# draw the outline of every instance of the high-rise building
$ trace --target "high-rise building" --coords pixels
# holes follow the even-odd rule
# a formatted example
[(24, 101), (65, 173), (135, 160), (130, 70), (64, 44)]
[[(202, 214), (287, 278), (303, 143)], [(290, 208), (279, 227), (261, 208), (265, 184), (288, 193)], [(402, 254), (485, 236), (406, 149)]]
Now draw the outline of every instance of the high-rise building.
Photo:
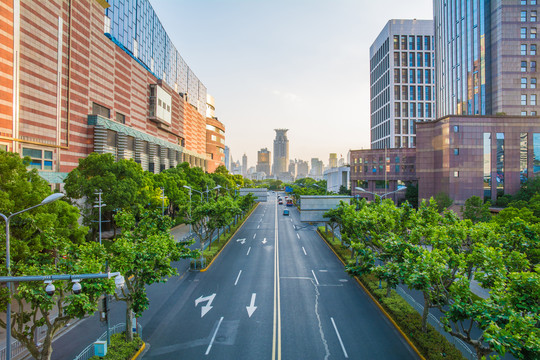
[(206, 126), (206, 141), (207, 163), (207, 172), (214, 172), (218, 166), (225, 164), (225, 127), (223, 123), (221, 123), (215, 115), (215, 100), (211, 95), (207, 94)]
[(289, 162), (288, 171), (291, 176), (294, 179), (292, 180), (296, 179), (297, 169), (297, 164), (296, 160), (290, 160)]
[(1, 16), (3, 34), (0, 72), (1, 100), (0, 121), (0, 147), (31, 158), (30, 167), (37, 169), (42, 177), (52, 183), (61, 183), (69, 171), (76, 167), (79, 159), (93, 153), (111, 153), (116, 159), (135, 159), (145, 170), (156, 172), (172, 167), (183, 161), (206, 169), (207, 161), (206, 138), (206, 88), (189, 67), (173, 44), (148, 0), (129, 1), (125, 0), (49, 1), (18, 0), (3, 2)]
[(535, 117), (538, 113), (537, 64), (540, 59), (537, 50), (538, 13), (540, 8), (536, 0), (456, 0), (450, 3), (445, 0), (434, 0), (435, 42), (437, 53), (436, 61), (437, 117), (449, 115), (495, 115), (504, 113), (508, 115), (531, 115)]
[(434, 119), (434, 75), (433, 20), (389, 20), (370, 48), (371, 121), (371, 149), (410, 147), (416, 147), (416, 122), (428, 121)]
[(335, 153), (330, 153), (329, 156), (329, 168), (333, 168), (337, 167), (337, 154)]
[(299, 160), (298, 159), (297, 168), (297, 178), (304, 178), (308, 176), (309, 170), (309, 165), (307, 161)]
[(270, 160), (271, 152), (266, 148), (262, 148), (262, 149), (258, 151), (257, 158), (257, 162), (256, 171), (259, 172), (263, 172), (267, 175), (265, 176), (269, 176), (271, 175), (270, 168)]
[(287, 137), (287, 133), (288, 129), (275, 129), (276, 135), (274, 142), (274, 154), (273, 169), (272, 173), (279, 179), (280, 173), (286, 173), (289, 162), (289, 141)]
[(317, 158), (312, 158), (311, 161), (311, 168), (310, 175), (313, 177), (321, 177), (323, 173), (323, 171), (324, 165), (322, 161)]
[(244, 155), (242, 157), (242, 174), (245, 178), (247, 175), (248, 168), (247, 165), (247, 156), (244, 152)]
[(231, 165), (230, 167), (231, 162), (230, 153), (230, 148), (227, 146), (226, 145), (224, 149), (225, 161), (225, 166), (229, 172), (230, 170), (231, 172)]

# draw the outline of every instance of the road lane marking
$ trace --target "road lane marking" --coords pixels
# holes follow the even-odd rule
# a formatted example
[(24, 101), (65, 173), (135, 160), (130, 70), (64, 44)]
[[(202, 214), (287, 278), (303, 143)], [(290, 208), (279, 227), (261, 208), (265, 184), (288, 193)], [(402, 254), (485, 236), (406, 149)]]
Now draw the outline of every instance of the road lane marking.
[(254, 240), (256, 236), (256, 232), (253, 237)]
[(277, 212), (278, 208), (276, 203), (275, 208), (275, 225), (274, 232), (275, 236), (274, 269), (274, 301), (273, 324), (272, 358), (272, 360), (281, 360), (281, 324), (280, 301), (280, 292), (279, 259), (279, 252), (278, 229), (278, 219)]
[(262, 244), (266, 244), (267, 242), (266, 238), (264, 238), (262, 242)]
[(249, 255), (251, 248), (250, 246), (249, 248), (246, 255), (247, 257)]
[(207, 355), (209, 354), (212, 347), (213, 343), (215, 339), (220, 326), (224, 318), (225, 317), (221, 317), (215, 331), (213, 335), (210, 343), (206, 351), (205, 355)]
[(307, 257), (306, 249), (305, 251), (304, 247), (302, 247), (304, 253)]
[(240, 270), (238, 275), (234, 284), (236, 286), (238, 282), (242, 272), (242, 270)]
[(317, 285), (319, 285), (318, 279), (317, 278), (313, 270), (311, 270), (314, 278)]
[(258, 230), (260, 227), (260, 225), (258, 225), (257, 228)]
[(197, 307), (199, 303), (203, 302), (207, 302), (206, 305), (201, 306), (201, 318), (205, 316), (213, 307), (211, 305), (216, 295), (216, 293), (213, 294), (205, 297), (201, 296), (195, 300), (195, 307)]
[(344, 354), (345, 358), (348, 358), (348, 355), (343, 343), (336, 325), (333, 318), (331, 316), (331, 321), (333, 325), (337, 336), (341, 346), (342, 350)]
[(296, 234), (298, 238), (299, 240), (300, 238), (300, 237), (298, 233)]
[(257, 307), (253, 305), (255, 305), (256, 293), (252, 293), (251, 301), (249, 306), (246, 307), (246, 309), (248, 313), (248, 317), (250, 318), (257, 308)]

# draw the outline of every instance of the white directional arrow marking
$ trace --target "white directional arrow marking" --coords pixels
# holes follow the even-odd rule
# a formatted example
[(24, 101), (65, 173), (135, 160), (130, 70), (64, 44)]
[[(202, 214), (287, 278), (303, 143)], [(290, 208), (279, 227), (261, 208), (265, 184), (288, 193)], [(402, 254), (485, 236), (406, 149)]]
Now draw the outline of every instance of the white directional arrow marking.
[(262, 242), (264, 244), (268, 243), (267, 242), (266, 238), (264, 238)]
[(246, 307), (248, 314), (249, 317), (251, 317), (254, 312), (257, 308), (258, 307), (254, 306), (256, 297), (256, 293), (252, 293), (250, 305)]
[(240, 244), (244, 244), (246, 240), (247, 239), (243, 238), (242, 239), (238, 239), (235, 241), (242, 243)]
[(201, 307), (201, 318), (213, 308), (211, 305), (216, 295), (215, 293), (213, 294), (205, 297), (201, 296), (197, 299), (195, 301), (195, 306), (197, 307), (199, 303), (207, 301), (207, 304)]

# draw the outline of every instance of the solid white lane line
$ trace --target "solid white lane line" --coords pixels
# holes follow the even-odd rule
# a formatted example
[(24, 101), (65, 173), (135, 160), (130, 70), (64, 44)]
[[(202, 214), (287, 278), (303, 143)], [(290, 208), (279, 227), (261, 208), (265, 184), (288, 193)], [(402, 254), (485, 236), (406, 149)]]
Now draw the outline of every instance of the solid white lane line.
[(333, 325), (337, 336), (344, 354), (345, 358), (348, 358), (348, 355), (345, 348), (343, 343), (336, 325), (333, 318), (331, 316), (331, 321)]
[(236, 286), (239, 280), (240, 276), (242, 272), (242, 270), (240, 270), (238, 275), (234, 284)]
[(298, 233), (296, 234), (298, 238), (299, 240), (300, 238), (300, 237)]
[(318, 279), (317, 278), (313, 270), (312, 269), (312, 273), (314, 278), (317, 285), (319, 285)]
[(249, 255), (251, 248), (250, 246), (247, 252), (246, 256)]
[(306, 249), (305, 251), (304, 247), (302, 247), (304, 253), (307, 257)]
[(253, 237), (254, 240), (256, 236), (256, 232)]
[(221, 317), (216, 329), (213, 335), (210, 343), (206, 351), (205, 355), (207, 355), (209, 354), (214, 341), (220, 326), (224, 318), (222, 317)]
[(260, 227), (260, 225), (258, 225), (257, 228), (258, 230)]

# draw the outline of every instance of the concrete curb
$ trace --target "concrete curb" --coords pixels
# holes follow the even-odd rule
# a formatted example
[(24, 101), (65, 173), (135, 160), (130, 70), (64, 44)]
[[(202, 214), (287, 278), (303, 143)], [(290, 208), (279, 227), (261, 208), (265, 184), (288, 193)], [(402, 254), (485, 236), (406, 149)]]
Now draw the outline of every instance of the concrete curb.
[(231, 236), (227, 242), (219, 251), (213, 258), (211, 262), (204, 268), (200, 270), (200, 272), (204, 272), (208, 270), (213, 263), (218, 257), (224, 249), (230, 242), (230, 241), (242, 227), (259, 205), (261, 203), (257, 203), (257, 205), (253, 208), (249, 214), (240, 225), (237, 229)]
[[(380, 310), (388, 319), (395, 327), (409, 345), (417, 354), (422, 360), (426, 360), (424, 356), (421, 354), (417, 348), (390, 315), (382, 306), (378, 301), (358, 278), (356, 275), (354, 278), (364, 291), (371, 299), (377, 306)], [(335, 251), (320, 232), (318, 228), (316, 231), (317, 233), (342, 264), (346, 266), (345, 262), (341, 258)]]
[(138, 356), (142, 353), (146, 346), (146, 344), (144, 341), (141, 347), (137, 352), (131, 359), (132, 360), (134, 360), (138, 358)]

